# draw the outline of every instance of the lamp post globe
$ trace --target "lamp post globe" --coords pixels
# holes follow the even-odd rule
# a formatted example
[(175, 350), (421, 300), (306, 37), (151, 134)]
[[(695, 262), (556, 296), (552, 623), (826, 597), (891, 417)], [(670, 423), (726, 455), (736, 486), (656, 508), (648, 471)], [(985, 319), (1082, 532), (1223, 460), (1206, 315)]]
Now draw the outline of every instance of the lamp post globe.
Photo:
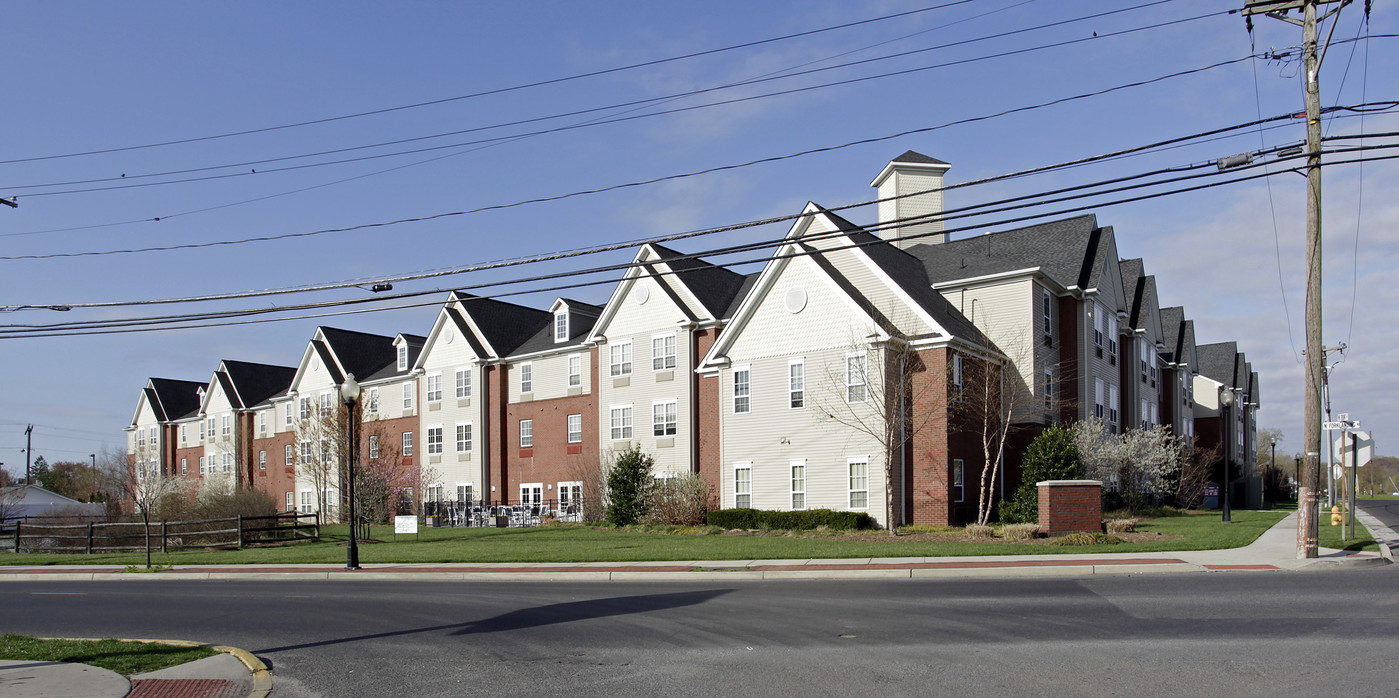
[(360, 399), (361, 388), (352, 373), (347, 373), (340, 387), (340, 396), (346, 407), (346, 444), (345, 448), (347, 489), (347, 519), (349, 527), (346, 570), (360, 570), (358, 558), (354, 485), (355, 481), (355, 460), (357, 453), (354, 427), (356, 402)]

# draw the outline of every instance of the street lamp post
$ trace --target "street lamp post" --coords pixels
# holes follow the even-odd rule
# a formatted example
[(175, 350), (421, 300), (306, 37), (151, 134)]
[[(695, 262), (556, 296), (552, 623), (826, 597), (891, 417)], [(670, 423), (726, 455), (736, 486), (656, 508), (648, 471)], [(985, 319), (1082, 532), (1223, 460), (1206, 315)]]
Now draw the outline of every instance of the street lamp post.
[(1229, 467), (1233, 444), (1231, 439), (1230, 429), (1229, 408), (1233, 405), (1234, 398), (1232, 390), (1226, 386), (1221, 386), (1219, 393), (1220, 412), (1222, 422), (1221, 429), (1224, 439), (1223, 448), (1224, 458), (1223, 462), (1224, 470), (1220, 491), (1222, 499), (1222, 523), (1231, 523), (1231, 517), (1229, 483)]
[(1300, 469), (1302, 462), (1302, 457), (1299, 455), (1294, 456), (1294, 499), (1300, 500)]
[(1269, 469), (1276, 475), (1277, 468), (1276, 455), (1276, 449), (1277, 441), (1276, 437), (1270, 437), (1271, 455), (1269, 466)]
[(354, 429), (355, 407), (362, 391), (352, 373), (347, 373), (340, 389), (341, 398), (347, 408), (346, 431), (346, 469), (347, 477), (349, 533), (346, 570), (360, 570), (358, 557), (354, 485), (355, 481), (354, 465), (357, 452)]

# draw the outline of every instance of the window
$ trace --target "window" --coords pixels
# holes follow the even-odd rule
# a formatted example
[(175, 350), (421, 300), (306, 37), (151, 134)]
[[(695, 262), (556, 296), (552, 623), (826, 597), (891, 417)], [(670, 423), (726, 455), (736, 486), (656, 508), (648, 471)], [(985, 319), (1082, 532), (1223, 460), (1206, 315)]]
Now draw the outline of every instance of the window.
[(428, 402), (440, 402), (442, 399), (442, 374), (439, 373), (426, 376), (426, 398)]
[(1120, 404), (1120, 398), (1118, 386), (1114, 385), (1108, 385), (1108, 393), (1109, 397), (1108, 406), (1108, 421), (1113, 424), (1118, 424)]
[(472, 396), (471, 368), (468, 367), (455, 370), (455, 394), (457, 398), (468, 398)]
[(180, 425), (180, 440), (182, 445), (187, 442), (187, 425)]
[(258, 412), (258, 429), (260, 434), (266, 434), (267, 430), (267, 411)]
[(232, 472), (232, 454), (227, 452), (222, 454), (222, 464), (221, 468), (222, 472), (227, 473)]
[(751, 411), (751, 396), (750, 371), (748, 367), (734, 368), (733, 377), (733, 410), (735, 414), (747, 413)]
[(571, 414), (567, 416), (566, 424), (567, 426), (567, 443), (581, 443), (582, 439), (582, 414)]
[(199, 422), (199, 438), (201, 442), (205, 440), (206, 436), (206, 432), (205, 423), (202, 419)]
[(752, 504), (751, 473), (751, 463), (739, 463), (734, 465), (734, 508), (751, 508)]
[(663, 336), (653, 337), (653, 349), (652, 354), (653, 370), (658, 371), (676, 368), (676, 334), (669, 334)]
[(369, 440), (369, 457), (372, 459), (380, 457), (380, 443), (378, 435), (370, 435)]
[(266, 470), (267, 462), (267, 453), (264, 449), (259, 452), (259, 470), (264, 471)]
[(294, 449), (292, 445), (288, 444), (284, 446), (284, 466), (290, 466), (294, 465), (294, 457), (293, 453)]
[(633, 409), (631, 405), (615, 406), (610, 408), (610, 440), (622, 440), (632, 438), (633, 430)]
[(1094, 304), (1094, 336), (1095, 354), (1099, 357), (1103, 357), (1104, 335), (1104, 322), (1106, 314), (1106, 308), (1100, 304)]
[(293, 406), (291, 402), (285, 404), (284, 419), (284, 426), (292, 426), (293, 422)]
[(849, 486), (849, 507), (853, 509), (866, 509), (868, 505), (868, 460), (864, 458), (848, 460)]
[(1150, 424), (1154, 426), (1160, 424), (1159, 417), (1159, 405), (1153, 402), (1150, 406)]
[(440, 455), (443, 451), (443, 427), (439, 426), (427, 427), (426, 434), (426, 443), (428, 455)]
[(963, 394), (963, 380), (964, 374), (963, 357), (959, 354), (952, 354), (951, 396), (953, 400), (960, 400)]
[[(1052, 316), (1052, 297), (1048, 291), (1042, 292), (1042, 330), (1047, 340), (1051, 339), (1053, 331)], [(1048, 340), (1045, 344), (1049, 344)]]
[(520, 389), (520, 393), (533, 393), (532, 363), (525, 362), (519, 365)]
[(672, 400), (653, 403), (653, 435), (659, 437), (675, 435), (677, 427), (677, 401)]
[(319, 395), (319, 414), (324, 415), (330, 415), (333, 411), (333, 404), (334, 396), (330, 393), (323, 393)]
[(415, 392), (414, 384), (410, 382), (402, 385), (403, 411), (411, 411), (413, 408)]
[(220, 431), (221, 436), (229, 436), (231, 433), (231, 415), (222, 415), (220, 422), (221, 424)]
[(368, 410), (372, 413), (377, 413), (379, 409), (379, 388), (370, 388), (368, 392)]
[(215, 434), (217, 427), (217, 421), (215, 417), (209, 417), (206, 422), (208, 436), (211, 441), (215, 439)]
[(323, 465), (331, 465), (333, 461), (333, 448), (331, 439), (328, 437), (321, 439), (320, 446), (321, 461)]
[(180, 475), (187, 475), (187, 458), (181, 458), (180, 467)]
[(413, 436), (412, 432), (404, 432), (402, 435), (402, 450), (401, 452), (404, 457), (411, 457), (413, 454)]
[(290, 491), (285, 493), (284, 502), (285, 511), (295, 511), (295, 493)]
[(554, 342), (564, 342), (568, 340), (570, 335), (568, 314), (566, 310), (560, 310), (555, 313), (554, 320)]
[(1115, 364), (1118, 351), (1118, 320), (1115, 313), (1109, 313), (1106, 318), (1107, 332), (1107, 349), (1111, 362)]
[(311, 490), (304, 490), (300, 493), (301, 505), (301, 513), (308, 514), (313, 513), (313, 494)]
[(464, 504), (473, 501), (473, 486), (469, 484), (456, 484), (456, 502), (459, 504)]
[(1105, 416), (1105, 385), (1103, 379), (1095, 379), (1095, 408), (1094, 417), (1102, 420)]
[(530, 448), (533, 444), (533, 420), (522, 420), (519, 422), (520, 430), (520, 448)]
[(846, 373), (845, 377), (846, 391), (846, 399), (848, 403), (864, 403), (868, 397), (867, 372), (867, 355), (863, 352), (847, 353), (846, 360)]
[(630, 341), (609, 345), (610, 367), (610, 375), (614, 377), (629, 376), (632, 372), (632, 345)]
[(952, 485), (954, 498), (954, 502), (963, 502), (965, 493), (964, 484), (964, 480), (965, 468), (963, 459), (952, 459)]
[(570, 355), (568, 358), (568, 387), (581, 387), (581, 355)]
[(199, 470), (199, 474), (202, 475), (206, 474), (206, 457), (200, 456), (198, 464)]
[(302, 440), (300, 443), (299, 460), (302, 465), (309, 465), (312, 461), (312, 445), (310, 440)]
[(1141, 377), (1141, 381), (1144, 383), (1148, 381), (1149, 375), (1148, 360), (1150, 349), (1150, 345), (1145, 338), (1140, 338), (1138, 343), (1140, 355), (1139, 358), (1139, 366)]
[(139, 427), (136, 431), (136, 444), (139, 449), (145, 446), (145, 431), (144, 427)]
[(1054, 383), (1053, 372), (1044, 370), (1042, 378), (1043, 384), (1042, 391), (1044, 408), (1048, 409), (1052, 409), (1054, 405), (1054, 399), (1053, 395)]
[(304, 421), (310, 418), (312, 410), (312, 403), (310, 397), (301, 397), (299, 401), (299, 419)]
[(1144, 398), (1140, 399), (1139, 424), (1140, 428), (1144, 430), (1148, 428), (1149, 424), (1149, 415), (1148, 400)]
[(406, 371), (408, 368), (408, 348), (406, 344), (400, 344), (397, 348), (397, 370), (402, 371)]
[(333, 518), (337, 492), (333, 489), (327, 488), (322, 490), (321, 495), (320, 504), (321, 510), (324, 514), (326, 519)]
[(472, 451), (473, 442), (472, 424), (457, 424), (455, 428), (456, 444), (456, 451), (459, 453), (467, 453)]
[(804, 406), (804, 359), (793, 359), (789, 361), (789, 408), (800, 408)]
[(805, 491), (805, 459), (790, 461), (791, 499), (791, 508), (794, 510), (801, 510), (806, 508)]

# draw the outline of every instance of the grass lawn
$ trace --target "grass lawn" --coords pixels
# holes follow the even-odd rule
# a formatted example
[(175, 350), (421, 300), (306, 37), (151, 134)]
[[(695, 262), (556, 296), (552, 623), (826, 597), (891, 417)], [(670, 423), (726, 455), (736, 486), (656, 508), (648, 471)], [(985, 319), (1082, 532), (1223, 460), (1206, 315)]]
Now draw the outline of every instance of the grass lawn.
[(90, 640), (67, 640), (43, 639), (11, 634), (0, 635), (0, 659), (12, 660), (57, 661), (92, 665), (108, 669), (127, 676), (158, 670), (215, 655), (217, 651), (207, 647), (191, 647), (139, 642), (131, 642), (114, 639)]
[[(395, 541), (391, 526), (373, 527), (373, 537), (384, 542), (360, 544), (361, 564), (495, 562), (598, 562), (895, 557), (927, 557), (1104, 552), (1122, 553), (1243, 547), (1286, 515), (1280, 511), (1235, 511), (1232, 525), (1222, 525), (1216, 512), (1144, 520), (1137, 530), (1160, 534), (1161, 540), (1110, 545), (1078, 546), (944, 540), (922, 534), (889, 538), (881, 532), (839, 533), (799, 533), (783, 535), (705, 535), (561, 525), (521, 529), (473, 528), (423, 528), (418, 536), (401, 536)], [(344, 563), (347, 531), (344, 526), (326, 526), (320, 542), (273, 548), (258, 548), (233, 551), (186, 551), (152, 556), (155, 563), (182, 566), (209, 564), (269, 564)], [(143, 554), (57, 555), (28, 553), (0, 555), (0, 565), (54, 565), (69, 564), (144, 565)]]

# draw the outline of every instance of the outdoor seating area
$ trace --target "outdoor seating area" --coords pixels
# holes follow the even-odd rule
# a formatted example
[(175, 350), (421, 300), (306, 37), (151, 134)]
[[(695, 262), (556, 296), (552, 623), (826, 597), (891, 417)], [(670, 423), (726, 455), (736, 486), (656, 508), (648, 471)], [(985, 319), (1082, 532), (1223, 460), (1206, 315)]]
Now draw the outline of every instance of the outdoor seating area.
[(577, 523), (583, 521), (583, 503), (579, 501), (568, 501), (546, 500), (523, 502), (517, 500), (494, 504), (478, 500), (472, 501), (425, 502), (425, 516), (430, 525), (445, 527), (526, 527), (537, 526), (550, 521)]

